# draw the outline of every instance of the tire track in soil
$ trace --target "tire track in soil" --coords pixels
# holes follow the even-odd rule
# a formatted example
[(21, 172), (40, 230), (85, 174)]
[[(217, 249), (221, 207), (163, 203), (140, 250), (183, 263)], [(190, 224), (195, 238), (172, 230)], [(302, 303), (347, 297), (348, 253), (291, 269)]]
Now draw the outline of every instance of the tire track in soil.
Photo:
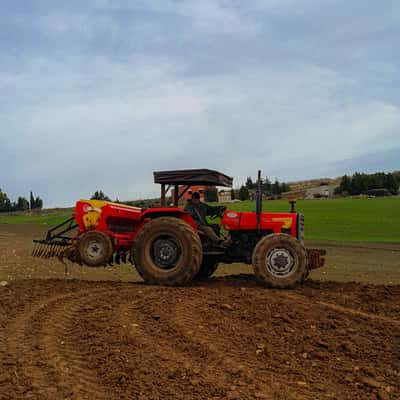
[[(277, 360), (271, 360), (271, 356), (261, 343), (256, 344), (260, 338), (267, 328), (270, 332), (274, 331), (272, 319), (272, 309), (265, 310), (265, 319), (262, 326), (252, 326), (253, 334), (250, 338), (243, 332), (249, 332), (249, 324), (241, 320), (241, 316), (232, 317), (230, 308), (222, 313), (228, 313), (229, 323), (225, 326), (226, 321), (222, 321), (223, 317), (215, 313), (215, 306), (221, 310), (221, 304), (211, 300), (212, 306), (204, 310), (204, 304), (200, 298), (198, 304), (192, 304), (190, 308), (185, 304), (181, 303), (171, 312), (173, 321), (194, 344), (201, 345), (211, 356), (210, 370), (223, 368), (230, 377), (229, 385), (233, 386), (240, 392), (241, 398), (266, 398), (270, 399), (279, 398), (292, 399), (292, 392), (286, 392), (285, 388), (289, 385), (296, 387), (298, 382), (291, 382), (286, 375), (277, 372)], [(310, 388), (300, 387), (296, 390), (296, 399), (310, 398), (306, 394), (312, 394)], [(214, 323), (215, 329), (210, 329), (210, 323)], [(275, 301), (271, 301), (272, 308)]]
[(93, 290), (83, 290), (73, 293), (56, 295), (49, 298), (38, 300), (39, 304), (30, 305), (15, 317), (6, 330), (6, 345), (10, 356), (17, 360), (15, 374), (20, 379), (29, 380), (23, 385), (30, 387), (31, 394), (40, 398), (59, 399), (108, 399), (107, 393), (99, 382), (91, 367), (86, 364), (84, 355), (75, 349), (74, 336), (85, 334), (84, 332), (75, 331), (72, 322), (76, 319), (82, 304), (111, 291), (107, 289), (95, 289)]
[[(187, 399), (224, 399), (237, 397), (241, 399), (302, 399), (321, 398), (330, 395), (334, 398), (368, 398), (377, 395), (378, 389), (358, 385), (359, 374), (371, 365), (372, 355), (380, 362), (372, 363), (387, 384), (393, 387), (393, 399), (398, 394), (395, 375), (391, 370), (396, 367), (395, 355), (397, 350), (358, 353), (360, 346), (371, 348), (385, 340), (395, 340), (398, 321), (382, 315), (376, 315), (312, 298), (292, 291), (276, 291), (244, 287), (240, 284), (232, 288), (223, 283), (214, 286), (181, 288), (162, 288), (153, 286), (100, 283), (91, 286), (77, 282), (59, 286), (52, 284), (42, 289), (41, 283), (13, 309), (6, 307), (8, 318), (0, 343), (8, 346), (6, 356), (17, 377), (6, 382), (16, 382), (20, 386), (15, 392), (9, 384), (10, 394), (19, 393), (11, 398), (50, 399)], [(337, 336), (346, 341), (350, 330), (371, 326), (360, 339), (361, 345), (340, 354), (336, 352)], [(385, 322), (385, 333), (377, 337), (383, 317)], [(320, 348), (317, 341), (321, 338), (330, 349)], [(361, 372), (351, 373), (354, 362)], [(350, 374), (353, 381), (344, 382), (345, 374)], [(337, 327), (335, 332), (331, 327), (332, 316)], [(310, 359), (302, 359), (303, 352), (309, 353)], [(316, 350), (322, 357), (316, 359), (313, 354)], [(257, 346), (266, 343), (265, 351)], [(19, 289), (29, 290), (30, 285)], [(14, 291), (14, 297), (22, 292)]]
[(298, 302), (299, 301), (304, 304), (316, 304), (340, 313), (365, 318), (363, 319), (368, 319), (400, 326), (400, 320), (391, 318), (392, 317), (383, 316), (378, 314), (374, 314), (359, 310), (353, 308), (341, 306), (341, 305), (318, 300), (313, 300), (304, 295), (286, 292), (284, 295), (286, 298), (294, 300)]
[[(304, 358), (299, 354), (297, 358), (292, 356), (297, 346), (295, 341), (284, 342), (289, 338), (283, 334), (282, 329), (293, 332), (297, 332), (299, 322), (290, 310), (296, 305), (296, 310), (306, 316), (311, 302), (320, 306), (325, 306), (302, 296), (276, 290), (267, 301), (271, 308), (265, 314), (266, 319), (262, 325), (254, 325), (252, 329), (254, 336), (245, 335), (249, 332), (250, 324), (242, 321), (241, 316), (230, 309), (219, 315), (226, 313), (230, 314), (229, 323), (224, 330), (224, 322), (218, 319), (218, 314), (213, 316), (212, 308), (204, 309), (204, 301), (200, 298), (197, 304), (178, 303), (176, 308), (170, 312), (175, 325), (180, 327), (194, 343), (199, 343), (214, 355), (213, 359), (220, 359), (219, 365), (215, 362), (211, 364), (212, 368), (223, 368), (228, 371), (234, 371), (233, 380), (230, 384), (244, 389), (251, 388), (259, 394), (273, 398), (283, 394), (291, 399), (296, 392), (295, 399), (314, 398), (317, 389), (321, 395), (326, 392), (321, 381), (321, 371), (311, 369), (311, 362)], [(331, 396), (340, 383), (330, 377), (328, 372), (322, 374), (327, 376), (325, 385), (332, 387)], [(258, 347), (257, 340), (264, 338), (267, 331), (267, 342), (271, 341), (272, 349), (267, 344), (266, 353), (264, 347)], [(351, 310), (348, 316), (366, 316), (356, 310)], [(343, 307), (332, 305), (335, 312), (349, 311)], [(389, 318), (384, 321), (397, 324), (399, 322)], [(212, 301), (213, 307), (220, 308), (221, 304)], [(285, 365), (286, 357), (291, 357), (290, 364)], [(280, 314), (283, 318), (284, 324), (288, 324), (286, 329), (282, 324)], [(277, 335), (273, 332), (274, 326), (278, 328)], [(291, 315), (289, 319), (285, 317), (286, 311)], [(285, 393), (287, 387), (292, 388), (289, 392)], [(218, 329), (209, 328), (214, 324)], [(278, 349), (279, 353), (274, 350), (274, 345)], [(367, 314), (368, 318), (375, 315)], [(239, 370), (233, 366), (240, 366)]]
[[(194, 311), (197, 306), (193, 300), (187, 299), (184, 310), (174, 301), (161, 300), (159, 296), (153, 301), (147, 297), (146, 301), (136, 302), (135, 306), (124, 304), (120, 306), (119, 317), (119, 324), (123, 324), (128, 330), (128, 334), (132, 339), (132, 344), (148, 356), (145, 365), (137, 365), (133, 368), (142, 376), (141, 370), (164, 371), (156, 379), (160, 382), (167, 382), (172, 386), (178, 384), (173, 395), (173, 391), (163, 392), (163, 386), (159, 387), (163, 398), (176, 398), (178, 393), (186, 393), (187, 398), (227, 398), (235, 391), (239, 391), (241, 399), (253, 398), (254, 391), (260, 396), (269, 396), (274, 383), (270, 380), (264, 385), (256, 385), (253, 380), (252, 364), (247, 361), (248, 353), (243, 355), (238, 364), (238, 358), (234, 354), (237, 348), (220, 350), (219, 345), (210, 345), (208, 341), (213, 342), (217, 338), (206, 334), (202, 337), (195, 334), (194, 330), (198, 324), (196, 312), (188, 312), (188, 310)], [(135, 321), (133, 330), (128, 327), (127, 321)], [(153, 317), (156, 310), (163, 312)], [(179, 298), (179, 294), (172, 298)], [(173, 378), (171, 382), (171, 373)]]
[[(241, 347), (237, 346), (232, 340), (232, 336), (226, 337), (224, 333), (219, 329), (204, 329), (214, 318), (210, 318), (211, 309), (206, 318), (202, 313), (198, 304), (193, 304), (189, 307), (185, 304), (178, 304), (176, 308), (171, 311), (172, 318), (171, 319), (179, 334), (189, 342), (191, 346), (201, 347), (208, 356), (206, 367), (209, 373), (216, 374), (216, 371), (221, 371), (224, 375), (224, 387), (233, 387), (241, 393), (241, 398), (252, 398), (251, 392), (257, 392), (259, 396), (272, 396), (279, 388), (273, 380), (266, 377), (262, 380), (257, 379), (256, 372), (260, 366), (259, 360), (255, 360), (256, 347), (252, 353), (246, 346)], [(235, 321), (231, 323), (238, 329), (239, 321)]]
[[(189, 398), (195, 399), (199, 398), (203, 399), (206, 391), (208, 397), (216, 396), (220, 398), (226, 391), (226, 387), (220, 371), (214, 370), (209, 373), (211, 368), (208, 364), (208, 355), (186, 338), (176, 333), (175, 327), (167, 324), (167, 315), (162, 314), (159, 321), (146, 312), (146, 303), (143, 299), (142, 307), (133, 307), (129, 304), (122, 304), (118, 310), (119, 322), (128, 328), (127, 334), (133, 342), (135, 348), (139, 348), (141, 353), (146, 354), (147, 358), (144, 363), (137, 365), (137, 359), (134, 368), (139, 372), (139, 376), (146, 374), (149, 370), (153, 371), (155, 378), (153, 385), (159, 383), (160, 397), (175, 399), (178, 393)], [(127, 321), (135, 321), (131, 330), (127, 325)], [(168, 381), (168, 387), (161, 386)]]
[[(160, 300), (146, 311), (150, 313), (162, 309), (166, 317), (159, 326), (159, 336), (167, 338), (175, 351), (187, 353), (189, 349), (193, 364), (201, 365), (202, 379), (212, 379), (218, 386), (222, 386), (226, 396), (230, 397), (232, 391), (240, 394), (240, 398), (274, 398), (274, 394), (281, 393), (288, 383), (286, 377), (276, 377), (270, 372), (274, 369), (266, 364), (266, 360), (262, 354), (259, 358), (259, 350), (254, 343), (246, 343), (244, 347), (241, 341), (242, 333), (248, 331), (249, 327), (240, 321), (240, 317), (229, 321), (222, 321), (213, 307), (209, 307), (202, 294), (198, 293), (189, 296), (183, 291), (172, 296), (166, 301)], [(218, 293), (207, 293), (207, 298), (212, 299), (215, 294), (217, 301), (211, 300), (214, 306), (218, 303)], [(230, 313), (225, 311), (228, 319), (232, 317)], [(297, 398), (302, 399), (302, 395), (298, 394)], [(178, 301), (170, 301), (171, 297)], [(220, 299), (219, 305), (225, 301)]]

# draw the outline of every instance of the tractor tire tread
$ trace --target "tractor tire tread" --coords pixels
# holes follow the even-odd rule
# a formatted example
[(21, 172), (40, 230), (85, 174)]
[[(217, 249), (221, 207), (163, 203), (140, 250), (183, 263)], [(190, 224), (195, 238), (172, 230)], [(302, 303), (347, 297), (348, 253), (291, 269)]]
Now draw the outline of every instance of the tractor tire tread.
[[(113, 253), (113, 245), (110, 237), (106, 233), (98, 231), (89, 231), (80, 236), (77, 244), (78, 250), (77, 255), (77, 259), (82, 263), (90, 267), (95, 267), (106, 266), (110, 258)], [(87, 257), (85, 252), (84, 247), (89, 239), (96, 237), (103, 241), (105, 246), (105, 252), (101, 260), (95, 263)]]
[[(266, 287), (284, 289), (289, 289), (304, 281), (308, 275), (308, 266), (306, 250), (300, 242), (288, 234), (279, 233), (266, 236), (258, 242), (253, 252), (252, 261), (254, 271), (257, 282)], [(266, 252), (271, 248), (282, 246), (283, 245), (289, 245), (295, 253), (297, 267), (293, 274), (287, 277), (281, 278), (277, 278), (268, 272), (265, 266), (265, 260)]]
[[(187, 284), (192, 281), (194, 277), (199, 271), (202, 259), (202, 245), (198, 235), (193, 228), (184, 221), (175, 217), (159, 217), (148, 222), (142, 227), (135, 240), (133, 247), (133, 255), (134, 263), (139, 274), (146, 283), (154, 285), (177, 286), (182, 286)], [(146, 261), (143, 263), (143, 250), (149, 235), (155, 230), (163, 227), (169, 229), (173, 226), (173, 231), (182, 234), (191, 246), (189, 253), (191, 256), (191, 260), (186, 260), (184, 267), (179, 269), (179, 273), (163, 274), (158, 274), (148, 266)]]

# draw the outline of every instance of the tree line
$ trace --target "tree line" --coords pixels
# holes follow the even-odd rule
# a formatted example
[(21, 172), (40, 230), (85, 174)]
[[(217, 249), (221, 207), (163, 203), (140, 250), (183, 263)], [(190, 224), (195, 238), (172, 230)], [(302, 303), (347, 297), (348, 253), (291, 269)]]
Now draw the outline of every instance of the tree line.
[[(261, 191), (263, 195), (268, 197), (273, 196), (278, 196), (285, 192), (290, 191), (290, 188), (288, 184), (283, 182), (280, 182), (276, 179), (274, 182), (270, 181), (268, 177), (267, 177), (261, 181)], [(251, 192), (254, 192), (258, 187), (257, 181), (253, 181), (251, 177), (247, 177), (245, 184), (240, 186), (239, 193), (239, 200), (248, 200), (251, 196)]]
[[(97, 190), (91, 197), (91, 198), (89, 199), (94, 200), (111, 201), (111, 199), (101, 190)], [(117, 198), (115, 202), (119, 202)]]
[[(356, 172), (353, 176), (344, 175), (341, 179), (341, 183), (335, 190), (335, 195), (349, 195), (372, 194), (373, 191), (385, 191), (392, 194), (398, 194), (400, 183), (400, 171), (389, 173), (382, 172), (370, 174)], [(283, 193), (291, 190), (289, 185), (284, 182), (280, 182), (276, 179), (273, 183), (267, 177), (261, 180), (261, 190), (264, 197), (275, 197), (279, 196)], [(258, 185), (251, 177), (247, 177), (245, 184), (241, 185), (239, 191), (231, 189), (231, 199), (247, 200), (253, 197)], [(216, 188), (212, 187), (208, 187), (205, 192), (205, 202), (218, 202), (218, 192)], [(110, 201), (110, 199), (103, 191), (99, 190), (92, 195), (91, 199), (103, 200)], [(138, 202), (124, 202), (127, 204), (133, 204)], [(115, 202), (120, 202), (117, 198)], [(153, 200), (148, 200), (148, 202), (153, 202)]]
[(351, 176), (344, 175), (341, 179), (340, 185), (335, 189), (335, 194), (344, 195), (355, 195), (377, 193), (380, 191), (392, 194), (397, 194), (400, 186), (400, 171), (389, 173), (380, 172), (371, 174), (359, 173), (358, 172)]
[(30, 194), (30, 198), (29, 200), (22, 196), (19, 196), (16, 201), (11, 201), (7, 194), (0, 189), (0, 212), (23, 211), (31, 209), (31, 210), (36, 209), (42, 209), (43, 205), (43, 201), (38, 195), (36, 198), (31, 190)]

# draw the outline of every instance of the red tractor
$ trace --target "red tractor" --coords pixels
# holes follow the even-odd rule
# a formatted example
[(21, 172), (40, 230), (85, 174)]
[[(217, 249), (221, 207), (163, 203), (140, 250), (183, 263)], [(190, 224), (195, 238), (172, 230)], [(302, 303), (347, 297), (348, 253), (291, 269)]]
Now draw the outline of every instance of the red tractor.
[[(161, 184), (161, 206), (143, 209), (105, 201), (93, 200), (79, 200), (76, 204), (74, 216), (63, 223), (49, 230), (44, 240), (35, 240), (36, 246), (33, 252), (34, 256), (45, 257), (58, 256), (61, 260), (65, 258), (82, 265), (96, 267), (130, 262), (134, 264), (138, 272), (147, 283), (165, 285), (184, 285), (195, 279), (207, 279), (214, 273), (220, 263), (241, 263), (252, 264), (257, 281), (266, 286), (280, 288), (291, 287), (305, 280), (311, 269), (323, 267), (325, 250), (309, 249), (304, 248), (304, 218), (302, 214), (295, 212), (293, 201), (289, 213), (272, 213), (262, 212), (262, 197), (259, 183), (256, 198), (256, 212), (242, 212), (226, 210), (226, 207), (218, 207), (211, 219), (221, 218), (221, 225), (228, 235), (224, 245), (214, 243), (199, 228), (191, 215), (178, 206), (179, 199), (194, 185), (206, 185), (232, 187), (232, 178), (213, 170), (203, 169), (188, 170), (154, 172), (154, 182)], [(174, 188), (172, 206), (166, 206), (167, 193), (172, 186)], [(210, 224), (219, 235), (220, 224)]]

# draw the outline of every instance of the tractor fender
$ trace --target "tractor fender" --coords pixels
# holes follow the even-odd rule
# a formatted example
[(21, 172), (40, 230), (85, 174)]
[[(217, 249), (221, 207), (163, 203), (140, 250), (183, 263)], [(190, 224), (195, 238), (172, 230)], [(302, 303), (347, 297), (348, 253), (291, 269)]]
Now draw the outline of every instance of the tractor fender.
[(198, 230), (197, 226), (195, 222), (189, 213), (180, 208), (176, 207), (172, 207), (168, 208), (150, 208), (142, 212), (142, 218), (143, 222), (151, 220), (162, 217), (173, 217), (181, 219), (185, 221), (189, 225), (197, 232)]

